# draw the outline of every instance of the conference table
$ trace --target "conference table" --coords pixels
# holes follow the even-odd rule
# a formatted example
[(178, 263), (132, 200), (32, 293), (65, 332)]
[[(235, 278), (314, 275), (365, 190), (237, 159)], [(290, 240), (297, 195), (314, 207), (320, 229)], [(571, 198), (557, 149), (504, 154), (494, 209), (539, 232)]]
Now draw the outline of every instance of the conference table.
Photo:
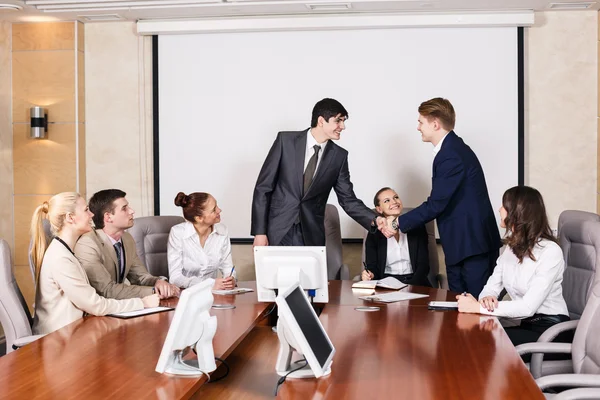
[[(497, 320), (453, 311), (431, 311), (426, 307), (429, 301), (454, 300), (454, 294), (445, 290), (411, 286), (402, 291), (425, 294), (429, 297), (387, 304), (374, 303), (358, 299), (365, 293), (351, 290), (352, 281), (329, 281), (330, 302), (323, 306), (319, 318), (336, 349), (330, 375), (317, 379), (287, 379), (279, 388), (278, 399), (356, 399), (361, 398), (454, 399), (540, 399), (544, 397)], [(207, 382), (206, 377), (180, 378), (157, 373), (155, 367), (174, 312), (170, 311), (129, 319), (106, 317), (86, 317), (0, 358), (0, 398), (29, 399), (118, 399), (255, 399), (272, 397), (279, 377), (274, 370), (279, 345), (277, 335), (271, 328), (273, 304), (257, 302), (256, 292), (236, 295), (215, 295), (214, 304), (233, 304), (234, 309), (214, 309), (210, 312), (218, 318), (218, 328), (213, 342), (215, 356), (224, 359), (229, 369), (228, 376), (215, 382)], [(217, 361), (219, 368), (212, 375), (213, 379), (225, 374), (225, 365)], [(376, 312), (358, 311), (364, 305), (380, 307)], [(255, 282), (239, 282), (240, 286), (255, 289)], [(165, 301), (163, 305), (176, 306), (177, 299)]]

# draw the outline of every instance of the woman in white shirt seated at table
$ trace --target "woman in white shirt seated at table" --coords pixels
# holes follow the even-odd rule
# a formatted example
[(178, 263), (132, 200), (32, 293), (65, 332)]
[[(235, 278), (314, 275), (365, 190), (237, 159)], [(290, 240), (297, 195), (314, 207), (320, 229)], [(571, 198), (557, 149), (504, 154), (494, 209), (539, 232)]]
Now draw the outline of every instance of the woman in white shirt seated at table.
[[(84, 199), (78, 193), (66, 192), (56, 195), (35, 209), (32, 219), (31, 228), (33, 243), (31, 254), (35, 268), (36, 282), (36, 301), (33, 328), (33, 334), (46, 334), (54, 331), (83, 317), (85, 313), (98, 316), (122, 312), (139, 310), (145, 307), (156, 307), (159, 303), (158, 295), (154, 294), (141, 299), (137, 298), (122, 300), (110, 299), (100, 296), (90, 284), (86, 273), (72, 251), (80, 235), (92, 230), (92, 214), (89, 210)], [(48, 245), (43, 228), (43, 220), (46, 216), (50, 223), (54, 238)]]
[[(525, 186), (520, 186), (509, 189), (504, 193), (500, 210), (501, 227), (508, 229), (505, 239), (506, 249), (498, 259), (496, 267), (479, 296), (479, 301), (469, 294), (457, 295), (459, 312), (484, 314), (521, 320), (519, 326), (505, 328), (506, 332), (514, 345), (536, 341), (543, 332), (551, 326), (569, 319), (569, 313), (562, 292), (562, 284), (564, 269), (563, 253), (551, 231), (542, 197), (538, 190)], [(497, 301), (502, 289), (506, 289), (512, 301)]]
[[(174, 201), (176, 206), (182, 207), (184, 217), (187, 221), (174, 226), (170, 231), (168, 243), (168, 263), (170, 279), (170, 283), (182, 288), (186, 288), (210, 278), (215, 279), (214, 289), (223, 290), (233, 289), (236, 283), (235, 278), (236, 276), (232, 262), (230, 241), (226, 226), (220, 223), (220, 210), (214, 197), (207, 193), (195, 192), (187, 195), (179, 191)], [(217, 278), (217, 271), (221, 270), (222, 278)]]

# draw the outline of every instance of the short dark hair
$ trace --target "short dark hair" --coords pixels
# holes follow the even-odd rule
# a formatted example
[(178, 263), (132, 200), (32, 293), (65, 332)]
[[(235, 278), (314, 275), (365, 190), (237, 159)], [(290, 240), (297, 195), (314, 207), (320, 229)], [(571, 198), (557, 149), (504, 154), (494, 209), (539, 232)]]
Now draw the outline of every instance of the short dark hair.
[(118, 189), (106, 189), (95, 193), (90, 199), (88, 206), (90, 210), (94, 215), (93, 220), (96, 228), (100, 229), (104, 228), (104, 214), (107, 212), (114, 213), (114, 207), (115, 209), (114, 201), (120, 198), (124, 198), (127, 194), (123, 191)]
[(180, 191), (176, 196), (173, 203), (177, 206), (182, 207), (183, 211), (184, 218), (188, 221), (194, 223), (195, 221), (195, 217), (198, 216), (199, 217), (203, 215), (203, 210), (207, 202), (210, 197), (210, 194), (202, 192), (195, 192), (188, 195)]
[(379, 195), (383, 192), (387, 190), (394, 190), (389, 187), (384, 187), (380, 189), (376, 192), (376, 193), (373, 200), (374, 204), (376, 207), (380, 205)]
[(324, 98), (315, 104), (312, 112), (311, 125), (311, 129), (317, 126), (319, 117), (323, 117), (327, 122), (331, 117), (335, 117), (339, 115), (348, 118), (348, 112), (341, 103), (334, 99), (330, 98)]

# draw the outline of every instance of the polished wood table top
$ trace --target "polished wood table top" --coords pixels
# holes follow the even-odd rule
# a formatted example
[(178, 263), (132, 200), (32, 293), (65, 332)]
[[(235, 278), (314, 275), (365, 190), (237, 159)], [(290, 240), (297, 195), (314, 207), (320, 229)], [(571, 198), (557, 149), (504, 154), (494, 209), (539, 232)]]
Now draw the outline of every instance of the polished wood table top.
[[(447, 291), (413, 286), (409, 291), (431, 295), (426, 298), (383, 305), (364, 302), (350, 288), (351, 282), (332, 281), (330, 285), (331, 302), (325, 306), (320, 318), (336, 349), (331, 376), (315, 379), (288, 379), (280, 388), (278, 397), (284, 399), (374, 399), (378, 398), (423, 399), (543, 399), (544, 397), (497, 320), (477, 315), (461, 314), (455, 311), (429, 311), (426, 304), (431, 300), (453, 300), (455, 295)], [(216, 383), (202, 386), (193, 398), (252, 399), (271, 397), (279, 377), (275, 372), (278, 344), (278, 336), (267, 327), (256, 327), (232, 353), (227, 361), (231, 369), (229, 376)], [(381, 310), (374, 312), (358, 312), (354, 307), (366, 304), (379, 306)]]
[[(329, 286), (330, 302), (324, 306), (320, 318), (336, 349), (331, 375), (320, 379), (288, 380), (280, 387), (279, 399), (359, 399), (370, 398), (445, 399), (544, 399), (503, 330), (494, 319), (448, 311), (429, 311), (426, 304), (432, 300), (453, 300), (455, 295), (447, 291), (421, 287), (410, 287), (402, 290), (430, 295), (426, 298), (389, 304), (376, 304), (359, 299), (365, 292), (352, 291), (350, 281), (332, 281)], [(172, 311), (125, 320), (108, 317), (88, 317), (73, 323), (15, 352), (0, 358), (0, 398), (31, 399), (106, 399), (183, 399), (192, 398), (227, 399), (254, 399), (271, 397), (279, 376), (275, 372), (278, 344), (278, 337), (265, 322), (264, 316), (272, 309), (271, 304), (257, 302), (256, 292), (233, 296), (214, 296), (214, 304), (234, 304), (236, 309), (213, 309), (211, 313), (218, 317), (218, 327), (213, 343), (216, 357), (225, 358), (231, 369), (226, 379), (206, 385), (206, 378), (178, 378), (156, 373), (154, 370), (173, 315)], [(362, 305), (377, 305), (381, 310), (374, 312), (359, 312), (355, 308)], [(243, 282), (239, 285), (255, 288), (254, 282)], [(176, 300), (165, 301), (164, 305), (176, 305)], [(223, 372), (221, 366), (212, 376), (218, 376)]]
[[(170, 311), (126, 320), (109, 317), (85, 317), (18, 350), (0, 358), (0, 398), (17, 399), (167, 399), (187, 399), (205, 382), (207, 378), (177, 378), (155, 372), (155, 368), (174, 313)], [(236, 309), (212, 309), (211, 314), (218, 317), (218, 328), (213, 342), (215, 357), (226, 358), (271, 308), (270, 303), (257, 303), (255, 292), (233, 296), (214, 296), (214, 303), (236, 304)], [(176, 306), (176, 300), (163, 301), (163, 305)], [(246, 282), (243, 286), (255, 287), (254, 282)]]

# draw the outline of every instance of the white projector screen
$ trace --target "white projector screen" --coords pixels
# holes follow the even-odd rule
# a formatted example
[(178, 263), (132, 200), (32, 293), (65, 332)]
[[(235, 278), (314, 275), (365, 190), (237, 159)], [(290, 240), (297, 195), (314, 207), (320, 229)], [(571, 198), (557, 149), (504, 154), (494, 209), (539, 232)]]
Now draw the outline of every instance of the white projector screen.
[[(338, 144), (349, 151), (349, 167), (356, 195), (371, 208), (374, 193), (385, 185), (397, 190), (406, 207), (414, 207), (426, 200), (431, 188), (433, 145), (422, 142), (416, 129), (419, 103), (434, 97), (446, 97), (453, 103), (457, 114), (456, 131), (475, 152), (483, 166), (494, 211), (500, 206), (502, 193), (508, 188), (518, 184), (518, 81), (517, 28), (400, 29), (203, 34), (160, 36), (158, 49), (159, 105), (159, 188), (160, 215), (181, 215), (181, 209), (173, 204), (176, 193), (202, 191), (214, 195), (223, 211), (222, 220), (228, 227), (231, 238), (250, 238), (251, 205), (254, 185), (260, 169), (278, 131), (309, 128), (312, 108), (318, 100), (328, 96), (339, 100), (349, 112), (349, 120)], [(340, 212), (343, 238), (363, 238), (362, 228), (344, 213), (332, 191), (329, 202), (337, 205)]]

